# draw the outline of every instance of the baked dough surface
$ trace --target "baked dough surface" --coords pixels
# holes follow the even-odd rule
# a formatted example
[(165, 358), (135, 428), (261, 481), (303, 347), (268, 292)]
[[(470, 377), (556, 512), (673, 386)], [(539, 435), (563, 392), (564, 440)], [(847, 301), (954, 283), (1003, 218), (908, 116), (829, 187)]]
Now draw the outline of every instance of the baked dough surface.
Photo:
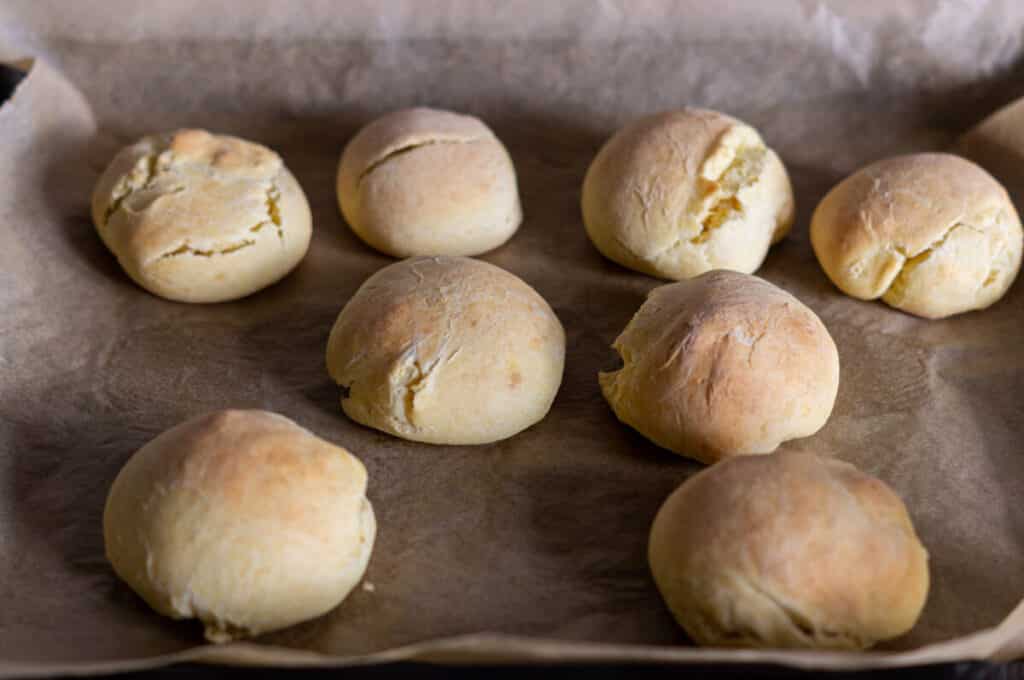
[(794, 199), (788, 175), (776, 153), (766, 146), (756, 129), (717, 111), (689, 108), (643, 118), (621, 129), (603, 146), (587, 170), (582, 193), (583, 220), (589, 237), (602, 254), (621, 265), (660, 278), (676, 280), (690, 278), (714, 269), (728, 269), (751, 274), (759, 268), (771, 245), (785, 236), (794, 219)]
[(602, 392), (618, 418), (660, 446), (708, 464), (736, 454), (760, 454), (774, 451), (782, 441), (811, 435), (823, 427), (831, 412), (838, 392), (839, 364), (837, 348), (822, 321), (791, 294), (756, 276), (721, 270), (654, 289), (613, 345), (624, 362), (620, 370), (598, 374)]
[(106, 553), (117, 575), (158, 612), (175, 619), (198, 618), (205, 624), (207, 638), (215, 643), (275, 630), (324, 614), (341, 602), (363, 577), (377, 532), (374, 514), (366, 497), (367, 473), (361, 462), (347, 451), (316, 436), (283, 416), (263, 411), (228, 410), (195, 417), (164, 432), (137, 451), (122, 468), (109, 493), (103, 519)]
[(281, 279), (299, 263), (308, 249), (312, 227), (311, 213), (303, 191), (276, 153), (258, 144), (225, 135), (214, 135), (202, 130), (181, 130), (147, 137), (121, 151), (99, 179), (92, 198), (92, 217), (98, 233), (128, 275), (142, 287), (161, 297), (182, 302), (222, 302), (247, 296)]
[(477, 118), (435, 109), (417, 108), (394, 111), (366, 125), (347, 145), (341, 157), (337, 179), (337, 192), (340, 210), (353, 231), (372, 248), (396, 257), (435, 255), (473, 256), (496, 248), (513, 236), (522, 220), (515, 170), (507, 150), (490, 129)]
[(847, 295), (866, 300), (880, 298), (892, 307), (923, 317), (934, 319), (988, 307), (1005, 295), (1020, 269), (1024, 233), (1017, 212), (1004, 188), (980, 166), (952, 154), (926, 153), (891, 158), (871, 164), (844, 179), (825, 196), (814, 212), (811, 225), (811, 243), (820, 264), (833, 283)]
[(540, 421), (548, 412), (561, 382), (565, 356), (565, 335), (559, 320), (545, 300), (523, 280), (491, 264), (462, 257), (419, 257), (392, 264), (370, 277), (343, 308), (331, 332), (327, 350), (327, 372), (342, 388), (341, 408), (355, 421), (406, 439), (437, 444), (482, 444), (507, 438)]
[(929, 589), (928, 555), (917, 536), (902, 501), (886, 484), (846, 463), (805, 453), (782, 452), (766, 456), (741, 456), (721, 462), (691, 477), (668, 498), (654, 520), (649, 541), (649, 561), (654, 579), (672, 614), (696, 643), (713, 646), (860, 649), (909, 631), (920, 615)]

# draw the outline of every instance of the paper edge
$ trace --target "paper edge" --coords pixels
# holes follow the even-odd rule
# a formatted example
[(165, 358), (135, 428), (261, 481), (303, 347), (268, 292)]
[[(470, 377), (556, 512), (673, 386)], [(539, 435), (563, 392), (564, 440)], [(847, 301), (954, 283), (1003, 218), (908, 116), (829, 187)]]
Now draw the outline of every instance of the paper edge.
[(824, 652), (800, 650), (745, 650), (557, 641), (548, 638), (482, 633), (430, 640), (365, 655), (335, 656), (304, 650), (246, 642), (221, 646), (205, 645), (169, 654), (120, 661), (49, 664), (28, 662), (0, 664), (0, 677), (42, 677), (56, 674), (76, 676), (149, 670), (179, 663), (197, 663), (222, 666), (292, 668), (335, 668), (405, 662), (455, 666), (460, 665), (647, 664), (671, 665), (722, 664), (740, 665), (767, 664), (806, 670), (862, 670), (919, 666), (962, 661), (1009, 661), (1024, 656), (1024, 602), (1021, 602), (998, 626), (969, 635), (903, 652)]

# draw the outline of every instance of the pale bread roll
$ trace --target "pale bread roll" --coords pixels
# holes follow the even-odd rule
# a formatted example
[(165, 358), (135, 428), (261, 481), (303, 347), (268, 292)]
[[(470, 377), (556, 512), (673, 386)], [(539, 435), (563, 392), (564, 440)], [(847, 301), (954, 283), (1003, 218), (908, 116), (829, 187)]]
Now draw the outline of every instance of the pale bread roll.
[(331, 332), (326, 353), (329, 375), (343, 388), (341, 406), (348, 416), (360, 423), (406, 439), (437, 444), (483, 444), (507, 438), (540, 421), (549, 410), (562, 379), (566, 337), (557, 316), (538, 293), (519, 278), (495, 266), (467, 258), (427, 257), (409, 259), (386, 267), (369, 278), (343, 308)]
[(929, 588), (928, 555), (917, 536), (902, 500), (884, 483), (843, 462), (797, 452), (782, 452), (766, 456), (742, 456), (728, 459), (691, 477), (667, 499), (654, 520), (649, 541), (649, 563), (655, 581), (672, 614), (696, 643), (715, 646), (844, 649), (861, 649), (910, 631), (922, 611)]
[(513, 236), (522, 219), (515, 169), (508, 152), (491, 130), (477, 118), (424, 107), (396, 111), (375, 120), (359, 131), (342, 153), (337, 178), (337, 193), (340, 209), (351, 229), (367, 244), (384, 253), (397, 257), (432, 255), (473, 256), (496, 248)]
[(690, 278), (716, 268), (752, 273), (760, 267), (771, 245), (787, 234), (794, 219), (793, 193), (786, 170), (775, 152), (767, 147), (755, 129), (731, 117), (714, 111), (690, 108), (646, 117), (620, 130), (605, 144), (588, 168), (583, 187), (582, 204), (584, 223), (590, 239), (602, 254), (623, 266), (661, 278), (676, 280)]
[(841, 291), (864, 301), (880, 298), (892, 307), (923, 317), (934, 319), (988, 307), (1003, 296), (1019, 273), (1024, 237), (1020, 220), (1004, 188), (982, 168), (967, 160), (950, 154), (926, 153), (891, 158), (871, 164), (843, 180), (824, 197), (813, 214), (810, 233), (813, 249), (824, 271)]
[(195, 417), (161, 434), (137, 451), (123, 467), (110, 490), (103, 518), (106, 553), (116, 573), (158, 612), (176, 619), (198, 618), (206, 625), (206, 637), (215, 643), (271, 631), (322, 615), (340, 603), (363, 577), (374, 542), (376, 527), (373, 511), (366, 497), (367, 473), (361, 462), (344, 449), (319, 438), (282, 416), (262, 411), (223, 411)]
[(838, 392), (839, 362), (836, 346), (820, 318), (793, 296), (759, 277), (721, 270), (654, 289), (613, 346), (624, 362), (620, 370), (598, 374), (602, 391), (618, 418), (663, 448), (708, 463), (739, 454), (760, 454), (772, 452), (781, 442), (815, 433), (827, 422)]
[(1020, 98), (993, 113), (962, 136), (956, 146), (957, 152), (977, 163), (996, 178), (1007, 190), (1011, 197), (1018, 202), (1024, 198), (1024, 174), (1021, 170), (1024, 165), (1024, 98)]
[(230, 136), (211, 134), (202, 130), (181, 130), (147, 137), (119, 152), (100, 178), (92, 198), (92, 219), (102, 239), (131, 278), (148, 291), (165, 298), (185, 302), (220, 302), (245, 297), (281, 279), (299, 263), (307, 251), (311, 236), (311, 213), (303, 191), (277, 154), (265, 147)]

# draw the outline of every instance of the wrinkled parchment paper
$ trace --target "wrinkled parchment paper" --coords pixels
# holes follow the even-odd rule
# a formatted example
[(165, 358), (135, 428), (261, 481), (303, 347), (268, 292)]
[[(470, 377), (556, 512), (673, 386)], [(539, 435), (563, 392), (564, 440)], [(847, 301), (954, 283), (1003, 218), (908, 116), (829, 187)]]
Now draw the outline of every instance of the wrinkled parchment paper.
[[(1024, 403), (1024, 282), (988, 311), (930, 322), (840, 295), (817, 266), (807, 238), (810, 212), (829, 186), (865, 162), (903, 152), (944, 148), (988, 114), (1023, 94), (1024, 8), (1020, 3), (875, 3), (692, 1), (345, 2), (70, 2), (8, 0), (0, 5), (0, 59), (35, 58), (13, 97), (0, 110), (0, 526), (0, 675), (142, 668), (183, 660), (325, 666), (412, 658), (439, 662), (638, 661), (747, 661), (852, 668), (1024, 655), (1024, 550)], [(866, 655), (694, 650), (671, 620), (649, 577), (644, 554), (648, 528), (661, 501), (699, 466), (659, 449), (617, 422), (600, 395), (595, 373), (617, 365), (609, 345), (657, 281), (603, 260), (585, 237), (578, 205), (582, 177), (597, 148), (618, 126), (639, 115), (685, 105), (718, 107), (756, 125), (790, 168), (799, 207), (794, 234), (772, 250), (759, 274), (793, 292), (822, 317), (838, 344), (843, 371), (835, 413), (818, 435), (783, 446), (846, 459), (893, 485), (905, 500), (931, 556), (932, 587), (925, 614), (911, 633)], [(484, 117), (511, 149), (526, 213), (513, 241), (483, 258), (526, 279), (551, 303), (568, 331), (568, 360), (563, 386), (548, 419), (513, 439), (485, 447), (435, 447), (402, 441), (350, 423), (324, 367), (324, 347), (335, 316), (363, 280), (391, 260), (366, 248), (347, 229), (335, 205), (334, 176), (340, 150), (357, 128), (381, 112), (415, 103), (450, 108)], [(117, 580), (103, 557), (100, 517), (107, 489), (123, 462), (145, 441), (189, 416), (228, 406), (278, 410), (365, 460), (381, 531), (363, 587), (326, 617), (244, 645), (203, 646), (198, 625), (159, 618)], [(278, 149), (307, 192), (316, 219), (313, 245), (303, 264), (283, 282), (240, 302), (199, 307), (162, 301), (133, 286), (98, 239), (88, 217), (88, 197), (99, 172), (118, 147), (151, 131), (196, 125), (253, 139)]]

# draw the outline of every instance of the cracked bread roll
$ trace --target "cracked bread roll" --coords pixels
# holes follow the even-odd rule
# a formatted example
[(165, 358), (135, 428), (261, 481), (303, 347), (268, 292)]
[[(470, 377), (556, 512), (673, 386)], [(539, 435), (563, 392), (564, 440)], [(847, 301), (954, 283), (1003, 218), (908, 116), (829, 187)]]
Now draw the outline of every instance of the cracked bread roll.
[(758, 277), (719, 269), (690, 280), (661, 286), (654, 289), (613, 345), (624, 363), (618, 371), (598, 374), (602, 392), (620, 421), (632, 427), (659, 446), (709, 464), (737, 454), (764, 454), (775, 450), (781, 442), (813, 434), (824, 426), (832, 410), (838, 391), (839, 361), (836, 347), (825, 325), (812, 311), (787, 292)]
[(322, 615), (340, 603), (363, 577), (374, 542), (377, 523), (366, 495), (367, 473), (361, 462), (344, 449), (318, 437), (283, 416), (263, 411), (227, 410), (195, 417), (164, 432), (141, 448), (124, 464), (109, 493), (103, 518), (106, 553), (116, 573), (157, 612), (176, 619), (199, 618), (206, 626), (206, 637), (215, 643), (275, 630)]
[(1019, 272), (1024, 238), (1020, 220), (1004, 188), (978, 165), (957, 156), (940, 153), (925, 153), (892, 158), (871, 164), (843, 180), (826, 195), (814, 212), (810, 232), (813, 249), (825, 273), (842, 292), (865, 301), (880, 298), (892, 307), (932, 320), (988, 307), (1004, 295)]
[(369, 278), (343, 308), (331, 332), (327, 349), (328, 374), (342, 387), (341, 407), (356, 422), (409, 440), (438, 444), (483, 444), (507, 438), (540, 421), (547, 414), (562, 380), (566, 340), (561, 324), (545, 300), (525, 282), (498, 267), (474, 259), (455, 257), (420, 257), (389, 265)]
[(646, 117), (618, 131), (602, 148), (587, 170), (582, 193), (582, 209), (585, 227), (592, 242), (604, 256), (624, 266), (656, 277), (677, 280), (694, 277), (713, 269), (728, 269), (751, 274), (760, 267), (771, 245), (787, 235), (794, 218), (794, 199), (787, 172), (775, 152), (767, 147), (755, 129), (731, 117), (711, 110), (687, 109)]
[(518, 229), (522, 216), (514, 166), (506, 149), (488, 127), (477, 118), (441, 110), (414, 108), (389, 113), (362, 128), (346, 147), (342, 155), (337, 176), (337, 192), (340, 209), (351, 229), (370, 247), (395, 257), (436, 255), (467, 256), (478, 255), (504, 244)]
[(740, 456), (707, 468), (685, 481), (664, 503), (653, 522), (648, 549), (649, 563), (656, 585), (676, 620), (697, 644), (714, 646), (840, 649), (862, 649), (910, 631), (922, 611), (929, 588), (928, 556), (899, 497), (886, 484), (846, 463), (801, 452), (782, 452), (766, 456)]
[(310, 243), (312, 225), (310, 209), (302, 189), (277, 154), (263, 146), (233, 137), (192, 129), (150, 136), (120, 151), (100, 178), (92, 197), (92, 218), (101, 238), (133, 281), (152, 293), (171, 300), (198, 303), (222, 302), (244, 297), (280, 280), (302, 260)]

